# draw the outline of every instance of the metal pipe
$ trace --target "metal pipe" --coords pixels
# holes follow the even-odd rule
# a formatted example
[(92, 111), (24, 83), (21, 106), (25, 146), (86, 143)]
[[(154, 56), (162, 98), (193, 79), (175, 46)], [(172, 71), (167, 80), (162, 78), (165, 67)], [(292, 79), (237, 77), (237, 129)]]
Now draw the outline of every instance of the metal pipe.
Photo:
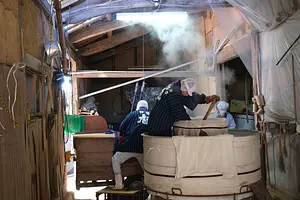
[(83, 99), (94, 95), (109, 91), (113, 89), (119, 88), (127, 85), (141, 81), (158, 75), (162, 74), (178, 69), (195, 63), (199, 61), (200, 60), (195, 60), (187, 63), (182, 64), (178, 66), (167, 69), (156, 73), (151, 74), (147, 76), (143, 77), (120, 84), (110, 87), (100, 90), (84, 95), (79, 97), (79, 99)]
[(64, 32), (62, 19), (61, 4), (59, 0), (54, 0), (54, 7), (56, 11), (56, 16), (58, 29), (59, 35), (60, 44), (62, 52), (62, 62), (64, 74), (68, 72), (68, 64), (66, 54), (66, 45)]

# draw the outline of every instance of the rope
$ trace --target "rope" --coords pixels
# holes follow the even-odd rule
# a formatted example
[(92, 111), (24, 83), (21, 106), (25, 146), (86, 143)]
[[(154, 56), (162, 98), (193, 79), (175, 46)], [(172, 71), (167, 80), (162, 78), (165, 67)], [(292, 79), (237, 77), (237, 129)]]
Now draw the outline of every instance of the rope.
[[(16, 63), (18, 64), (14, 64), (9, 71), (6, 81), (6, 83), (8, 94), (8, 113), (11, 113), (11, 117), (15, 128), (16, 124), (15, 122), (14, 107), (16, 102), (17, 96), (17, 91), (18, 83), (15, 74), (18, 69), (22, 69), (25, 68), (26, 64), (24, 63)], [(9, 82), (10, 76), (12, 71), (14, 72), (12, 73), (15, 84), (14, 91), (14, 100), (11, 106), (11, 97), (9, 86)], [(2, 98), (2, 103), (4, 104), (3, 100)]]
[[(1, 126), (4, 131), (5, 129), (5, 128), (3, 124), (2, 124), (0, 120), (0, 126)], [(0, 110), (3, 110), (2, 106), (1, 108), (0, 106)]]

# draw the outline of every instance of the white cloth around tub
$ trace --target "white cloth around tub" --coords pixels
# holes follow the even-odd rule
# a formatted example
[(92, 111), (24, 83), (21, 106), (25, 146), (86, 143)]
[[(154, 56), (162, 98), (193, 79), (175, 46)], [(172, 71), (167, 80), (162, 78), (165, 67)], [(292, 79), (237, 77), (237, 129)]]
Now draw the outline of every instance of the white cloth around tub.
[[(229, 179), (223, 176), (226, 171), (213, 169), (207, 171), (200, 167), (202, 171), (197, 167), (193, 166), (193, 171), (198, 171), (193, 173), (184, 174), (177, 177), (180, 177), (188, 175), (188, 177), (180, 178), (175, 178), (176, 174), (177, 161), (176, 150), (175, 146), (171, 137), (161, 137), (144, 135), (144, 157), (145, 179), (145, 183), (150, 190), (161, 193), (172, 194), (172, 189), (179, 188), (182, 190), (182, 195), (217, 195), (238, 194), (243, 187), (260, 180), (261, 176), (260, 165), (260, 135), (258, 132), (244, 131), (235, 131), (233, 139), (233, 151), (235, 162), (235, 167), (237, 175)], [(206, 138), (211, 139), (219, 136), (208, 136), (200, 138)], [(183, 138), (194, 138), (190, 136), (180, 136)], [(224, 155), (229, 154), (233, 154), (224, 150)], [(189, 149), (198, 151), (202, 148), (194, 149), (192, 147)], [(190, 159), (186, 156), (185, 163)], [(229, 172), (230, 174), (235, 172)]]
[(232, 178), (237, 175), (235, 156), (234, 152), (233, 143), (233, 135), (220, 135), (208, 137), (190, 136), (176, 136), (172, 137), (173, 143), (175, 147), (176, 155), (176, 171), (175, 178), (181, 178), (189, 176), (193, 176), (195, 174), (208, 173), (212, 173), (223, 174), (224, 177), (228, 178)]

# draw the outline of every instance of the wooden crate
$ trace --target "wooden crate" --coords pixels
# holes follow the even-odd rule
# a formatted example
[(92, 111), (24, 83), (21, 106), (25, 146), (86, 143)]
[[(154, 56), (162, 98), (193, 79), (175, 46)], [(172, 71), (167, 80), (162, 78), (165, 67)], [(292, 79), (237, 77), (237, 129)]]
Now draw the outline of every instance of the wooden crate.
[[(76, 151), (76, 188), (80, 190), (80, 187), (86, 187), (105, 186), (111, 184), (111, 180), (115, 179), (112, 167), (111, 160), (114, 148), (115, 138), (113, 134), (95, 133), (89, 134), (74, 134), (74, 147)], [(139, 175), (143, 173), (143, 171), (140, 166), (136, 159), (131, 159), (122, 164), (122, 175), (125, 177), (135, 175)]]

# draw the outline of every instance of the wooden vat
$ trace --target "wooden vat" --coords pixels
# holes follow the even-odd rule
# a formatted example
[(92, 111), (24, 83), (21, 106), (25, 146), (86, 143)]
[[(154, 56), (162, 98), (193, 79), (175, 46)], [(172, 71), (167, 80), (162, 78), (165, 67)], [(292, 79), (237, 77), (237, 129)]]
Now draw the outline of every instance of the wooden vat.
[[(149, 190), (157, 194), (166, 195), (171, 199), (171, 195), (188, 197), (219, 196), (226, 196), (236, 194), (251, 193), (249, 185), (258, 181), (261, 179), (260, 137), (260, 133), (245, 130), (235, 131), (230, 130), (229, 133), (234, 135), (233, 143), (234, 155), (236, 163), (236, 169), (238, 174), (232, 178), (224, 178), (222, 173), (200, 173), (182, 178), (175, 178), (176, 168), (176, 151), (171, 137), (163, 137), (144, 135), (144, 153), (145, 183)], [(213, 136), (203, 136), (208, 140)]]

